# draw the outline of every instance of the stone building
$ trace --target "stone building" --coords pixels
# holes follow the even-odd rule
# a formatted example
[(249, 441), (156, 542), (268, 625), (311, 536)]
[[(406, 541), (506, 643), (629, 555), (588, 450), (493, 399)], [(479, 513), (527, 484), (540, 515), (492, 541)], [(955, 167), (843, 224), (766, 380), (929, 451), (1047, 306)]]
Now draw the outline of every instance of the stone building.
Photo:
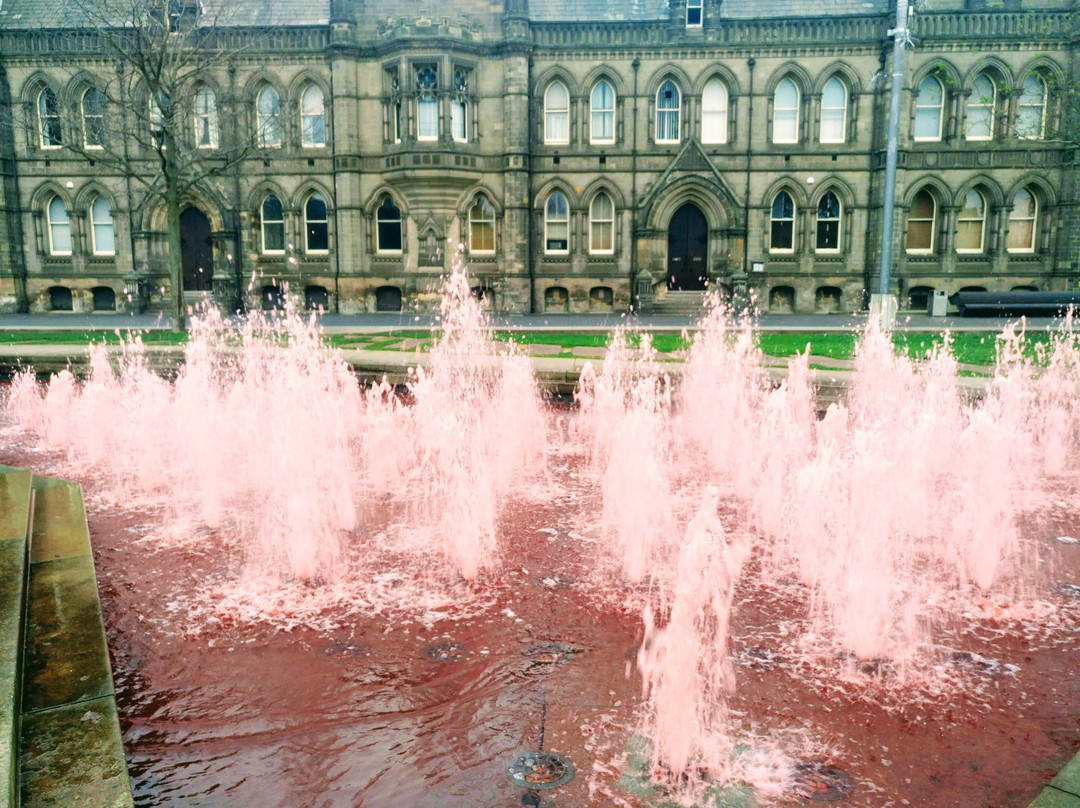
[[(264, 33), (194, 90), (189, 134), (208, 162), (228, 143), (251, 146), (243, 158), (186, 195), (181, 218), (185, 297), (210, 298), (224, 308), (279, 306), (287, 293), (300, 305), (347, 313), (430, 306), (440, 277), (463, 252), (477, 293), (496, 311), (575, 312), (701, 306), (702, 289), (750, 284), (763, 311), (859, 310), (877, 284), (893, 17), (889, 0), (423, 0), (278, 0), (271, 16), (257, 13), (269, 0), (235, 0), (253, 11), (236, 23), (236, 34)], [(1080, 268), (1074, 137), (1063, 137), (1076, 84), (1072, 0), (933, 0), (916, 6), (904, 79), (892, 279), (902, 306), (922, 307), (931, 289), (1076, 289)], [(61, 0), (5, 0), (0, 7), (0, 103), (10, 121), (0, 138), (0, 311), (166, 310), (173, 291), (165, 265), (164, 210), (129, 176), (97, 166), (89, 149), (104, 119), (125, 114), (102, 103), (94, 87), (114, 66)], [(176, 0), (197, 15), (202, 4)]]

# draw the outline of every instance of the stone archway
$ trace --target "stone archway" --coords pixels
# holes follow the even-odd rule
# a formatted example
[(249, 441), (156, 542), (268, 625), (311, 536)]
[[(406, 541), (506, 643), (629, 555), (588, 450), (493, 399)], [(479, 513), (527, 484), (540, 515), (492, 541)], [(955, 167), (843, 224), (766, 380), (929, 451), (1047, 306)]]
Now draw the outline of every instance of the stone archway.
[(708, 277), (708, 225), (705, 215), (694, 203), (685, 203), (674, 212), (668, 225), (667, 286), (669, 290), (698, 291), (706, 289)]

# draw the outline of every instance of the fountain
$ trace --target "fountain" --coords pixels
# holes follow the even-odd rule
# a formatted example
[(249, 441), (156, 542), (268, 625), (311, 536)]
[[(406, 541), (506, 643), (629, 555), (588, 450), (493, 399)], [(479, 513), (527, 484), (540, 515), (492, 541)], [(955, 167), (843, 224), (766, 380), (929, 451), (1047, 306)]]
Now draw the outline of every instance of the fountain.
[[(1049, 535), (1080, 531), (1076, 451), (1080, 430), (1080, 356), (1068, 324), (1038, 364), (1025, 357), (1017, 331), (1002, 335), (1000, 364), (979, 400), (965, 395), (947, 345), (916, 361), (872, 329), (862, 336), (846, 400), (817, 412), (809, 355), (794, 358), (780, 384), (765, 376), (749, 325), (711, 308), (677, 378), (671, 378), (643, 335), (633, 351), (618, 331), (600, 370), (585, 368), (573, 406), (543, 405), (525, 356), (495, 349), (463, 270), (446, 279), (438, 344), (403, 393), (385, 383), (362, 389), (309, 319), (253, 316), (237, 333), (207, 314), (198, 319), (175, 381), (154, 376), (137, 338), (116, 358), (95, 347), (87, 381), (62, 372), (44, 389), (28, 374), (11, 382), (4, 409), (5, 461), (61, 469), (86, 487), (131, 770), (141, 804), (489, 806), (554, 788), (582, 805), (777, 804), (833, 787), (852, 804), (950, 805), (973, 788), (1037, 789), (1054, 757), (1080, 741), (1063, 726), (1080, 711), (1080, 692), (1052, 693), (1053, 678), (1076, 664), (1080, 550)], [(947, 772), (920, 780), (929, 735), (939, 738)], [(1018, 711), (1047, 713), (1042, 723), (1017, 719)]]

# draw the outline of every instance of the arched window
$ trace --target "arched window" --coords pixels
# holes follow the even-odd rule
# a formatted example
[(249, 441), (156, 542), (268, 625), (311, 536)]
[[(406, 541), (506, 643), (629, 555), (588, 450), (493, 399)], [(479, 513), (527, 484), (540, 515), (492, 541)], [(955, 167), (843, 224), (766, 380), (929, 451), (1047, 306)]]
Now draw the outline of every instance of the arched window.
[(308, 198), (304, 206), (305, 226), (305, 253), (328, 253), (329, 240), (328, 235), (328, 218), (326, 200), (318, 193), (312, 193)]
[(103, 196), (97, 196), (94, 200), (90, 209), (92, 244), (92, 251), (94, 255), (115, 255), (115, 239), (113, 218), (108, 200)]
[(996, 87), (992, 79), (987, 74), (980, 74), (975, 78), (967, 106), (966, 135), (966, 140), (990, 140), (993, 136), (996, 101)]
[(1017, 131), (1019, 137), (1031, 139), (1043, 139), (1045, 131), (1046, 86), (1042, 78), (1032, 73), (1025, 78), (1022, 91), (1019, 100)]
[(611, 198), (605, 193), (601, 192), (594, 198), (590, 207), (590, 242), (589, 252), (593, 254), (611, 254), (614, 250), (614, 208)]
[(932, 76), (927, 76), (920, 83), (918, 87), (918, 93), (915, 103), (915, 111), (913, 133), (913, 139), (917, 141), (936, 141), (941, 139), (944, 102), (944, 93), (942, 85), (939, 80)]
[(49, 202), (46, 210), (47, 214), (49, 241), (49, 254), (54, 255), (71, 255), (72, 249), (70, 219), (65, 203), (59, 196), (54, 195)]
[(702, 93), (702, 143), (727, 143), (728, 113), (729, 98), (726, 85), (718, 79), (714, 78), (707, 83)]
[(936, 230), (936, 203), (932, 194), (924, 188), (915, 195), (908, 216), (908, 223), (905, 249), (909, 253), (930, 253), (934, 249)]
[(1035, 251), (1036, 226), (1038, 211), (1037, 197), (1029, 189), (1023, 188), (1018, 191), (1015, 196), (1012, 210), (1009, 216), (1009, 228), (1007, 240), (1007, 248), (1008, 252), (1025, 253), (1030, 253)]
[(495, 210), (486, 196), (481, 193), (477, 198), (469, 213), (469, 248), (471, 254), (489, 254), (495, 252)]
[(554, 81), (548, 86), (544, 96), (544, 144), (564, 144), (569, 142), (569, 95), (566, 86), (558, 81)]
[(285, 252), (285, 227), (282, 202), (275, 195), (270, 195), (265, 198), (261, 208), (262, 220), (262, 252), (270, 254), (281, 253)]
[(403, 237), (401, 212), (389, 194), (386, 194), (376, 213), (377, 231), (377, 241), (376, 248), (378, 252), (398, 253), (402, 252)]
[(965, 196), (964, 205), (957, 218), (957, 230), (956, 253), (982, 253), (984, 249), (984, 237), (986, 213), (986, 205), (985, 200), (981, 193), (975, 190), (969, 190)]
[(195, 97), (194, 116), (196, 148), (212, 149), (218, 147), (218, 124), (215, 93), (208, 87), (203, 86), (198, 89)]
[(302, 146), (307, 147), (324, 147), (326, 143), (326, 129), (324, 96), (321, 88), (314, 84), (310, 84), (301, 95), (301, 130)]
[(614, 143), (615, 137), (614, 123), (615, 113), (615, 94), (610, 84), (605, 80), (601, 80), (594, 86), (591, 96), (591, 108), (590, 141), (594, 143)]
[(150, 93), (147, 99), (148, 107), (148, 118), (150, 125), (150, 141), (152, 149), (157, 149), (164, 146), (166, 142), (165, 117), (164, 112), (169, 106), (169, 98), (160, 90), (156, 93)]
[(791, 195), (784, 191), (780, 191), (774, 198), (771, 209), (770, 232), (770, 252), (793, 252), (794, 246), (794, 233), (795, 207)]
[(656, 143), (678, 143), (680, 138), (680, 121), (681, 99), (679, 89), (673, 81), (668, 79), (659, 87), (656, 97)]
[(552, 254), (565, 254), (569, 252), (569, 210), (567, 200), (561, 192), (555, 191), (549, 198), (545, 207), (545, 253)]
[(454, 95), (452, 100), (451, 109), (452, 135), (455, 141), (464, 142), (468, 140), (469, 78), (467, 70), (457, 69), (454, 74)]
[(779, 83), (774, 93), (773, 136), (773, 143), (798, 143), (799, 112), (800, 96), (798, 88), (792, 79), (786, 78)]
[(843, 143), (846, 139), (846, 119), (848, 92), (845, 84), (838, 78), (834, 77), (827, 82), (823, 89), (821, 103), (820, 142), (825, 143)]
[(42, 148), (58, 148), (62, 146), (62, 133), (59, 106), (55, 92), (51, 89), (46, 87), (40, 91), (37, 101), (37, 107), (39, 122), (39, 128), (40, 144)]
[(416, 73), (417, 125), (417, 140), (437, 140), (439, 133), (439, 122), (437, 93), (438, 83), (438, 74), (435, 66), (425, 66), (418, 69)]
[(82, 100), (84, 146), (89, 149), (103, 148), (105, 144), (105, 94), (93, 87), (84, 92)]
[(817, 212), (817, 231), (815, 248), (816, 252), (835, 252), (839, 250), (839, 242), (841, 222), (841, 204), (835, 193), (830, 191), (825, 193), (819, 202)]
[(257, 96), (257, 142), (260, 148), (276, 148), (281, 146), (282, 138), (280, 107), (280, 97), (274, 88), (270, 86), (264, 86)]

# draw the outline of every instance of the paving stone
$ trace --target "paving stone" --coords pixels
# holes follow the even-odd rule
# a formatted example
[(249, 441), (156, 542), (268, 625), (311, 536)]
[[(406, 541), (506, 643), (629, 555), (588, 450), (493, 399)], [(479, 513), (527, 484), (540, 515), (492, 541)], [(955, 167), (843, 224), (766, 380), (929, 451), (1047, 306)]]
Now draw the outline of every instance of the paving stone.
[(133, 802), (114, 699), (106, 697), (38, 712), (24, 717), (20, 760), (22, 808), (131, 808)]
[(18, 696), (22, 613), (26, 550), (24, 538), (0, 540), (0, 805), (4, 808), (17, 805), (17, 762), (19, 701)]
[(31, 565), (23, 676), (23, 714), (58, 705), (113, 694), (113, 688), (92, 559), (89, 555)]
[(28, 513), (31, 477), (31, 472), (6, 468), (0, 469), (0, 540), (25, 537), (28, 520)]
[(1080, 798), (1080, 753), (1074, 756), (1051, 782), (1051, 786), (1062, 791), (1070, 793)]
[(1027, 808), (1080, 808), (1080, 797), (1061, 791), (1057, 789), (1048, 787), (1042, 791)]
[(55, 485), (51, 483), (52, 478), (45, 478), (34, 475), (35, 499), (33, 533), (30, 550), (31, 563), (77, 556), (90, 556), (90, 546), (81, 490), (78, 485), (69, 483)]

